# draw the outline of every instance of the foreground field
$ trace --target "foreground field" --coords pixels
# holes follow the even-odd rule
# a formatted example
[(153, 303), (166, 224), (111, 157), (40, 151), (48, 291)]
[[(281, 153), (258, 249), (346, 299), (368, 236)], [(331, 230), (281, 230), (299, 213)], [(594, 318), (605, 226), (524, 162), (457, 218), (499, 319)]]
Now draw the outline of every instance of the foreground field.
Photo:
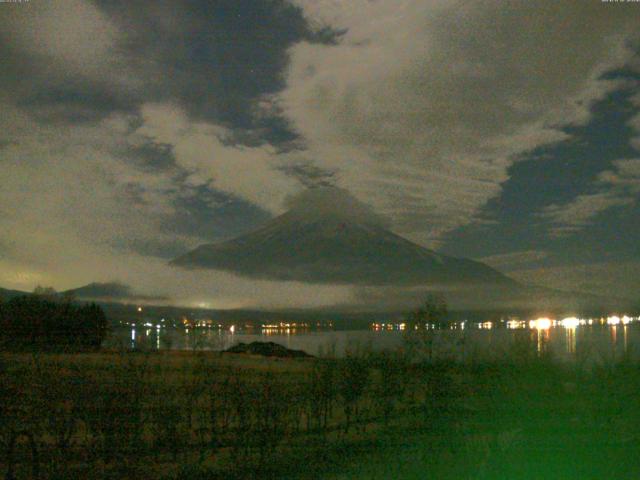
[(640, 478), (640, 396), (640, 366), (630, 363), (562, 366), (550, 359), (510, 352), (497, 360), (476, 361), (463, 365), (450, 362), (411, 362), (402, 355), (355, 354), (345, 359), (280, 359), (208, 353), (129, 353), (106, 352), (77, 354), (4, 354), (0, 356), (0, 467), (6, 478), (192, 478), (480, 478)]

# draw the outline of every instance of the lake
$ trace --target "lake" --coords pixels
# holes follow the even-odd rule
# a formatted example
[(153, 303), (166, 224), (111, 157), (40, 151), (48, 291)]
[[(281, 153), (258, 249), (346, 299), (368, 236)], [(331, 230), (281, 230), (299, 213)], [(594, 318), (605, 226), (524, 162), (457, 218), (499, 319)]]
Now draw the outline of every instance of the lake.
[[(599, 361), (608, 361), (621, 358), (626, 355), (640, 359), (640, 323), (637, 317), (611, 316), (604, 318), (589, 319), (569, 318), (558, 320), (544, 318), (528, 320), (508, 320), (479, 323), (459, 322), (443, 327), (427, 325), (426, 335), (428, 347), (433, 358), (453, 358), (464, 361), (474, 358), (497, 357), (514, 349), (529, 349), (541, 355), (546, 352), (561, 360), (568, 361), (580, 360)], [(302, 350), (313, 355), (334, 354), (340, 358), (350, 351), (369, 349), (373, 351), (394, 350), (405, 346), (406, 326), (401, 323), (372, 323), (367, 330), (317, 330), (285, 328), (242, 329), (237, 325), (211, 328), (201, 327), (188, 329), (164, 327), (160, 325), (132, 326), (116, 328), (105, 342), (106, 348), (133, 348), (151, 350), (173, 349), (178, 350), (223, 350), (240, 342), (271, 341), (291, 349)]]

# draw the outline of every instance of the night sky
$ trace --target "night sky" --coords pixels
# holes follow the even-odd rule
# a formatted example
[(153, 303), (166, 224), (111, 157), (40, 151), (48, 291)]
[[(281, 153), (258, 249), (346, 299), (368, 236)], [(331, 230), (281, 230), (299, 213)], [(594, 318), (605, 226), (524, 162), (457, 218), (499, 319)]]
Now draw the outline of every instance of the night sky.
[(0, 3), (0, 287), (31, 290), (38, 284), (64, 289), (92, 282), (121, 282), (147, 295), (167, 295), (176, 303), (217, 307), (325, 305), (345, 301), (353, 294), (348, 287), (249, 280), (218, 272), (175, 272), (166, 261), (201, 244), (224, 240), (254, 229), (285, 210), (289, 200), (317, 185), (340, 187), (385, 218), (394, 232), (443, 253), (481, 260), (520, 280), (551, 287), (640, 298), (640, 3), (585, 1), (231, 0), (137, 2), (120, 0), (32, 0), (20, 3)]

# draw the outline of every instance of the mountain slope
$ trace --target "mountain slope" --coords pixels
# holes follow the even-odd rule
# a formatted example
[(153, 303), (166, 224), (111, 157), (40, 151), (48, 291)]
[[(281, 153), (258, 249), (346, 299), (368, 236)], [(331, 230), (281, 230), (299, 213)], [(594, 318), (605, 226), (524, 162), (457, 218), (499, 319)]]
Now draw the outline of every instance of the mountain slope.
[(414, 243), (374, 223), (361, 222), (338, 212), (303, 212), (292, 210), (272, 220), (257, 230), (223, 243), (203, 245), (171, 262), (173, 266), (224, 270), (250, 277), (275, 280), (288, 280), (319, 283), (371, 285), (441, 285), (487, 283), (496, 284), (516, 284), (512, 280), (495, 270), (479, 262), (442, 255)]
[(0, 288), (0, 299), (8, 300), (14, 297), (19, 296), (30, 295), (28, 294), (30, 293), (21, 291), (8, 289)]
[(75, 298), (83, 300), (123, 301), (147, 301), (166, 300), (167, 296), (155, 296), (138, 294), (128, 285), (117, 282), (108, 282), (104, 283), (94, 282), (78, 288), (68, 290), (62, 293), (71, 295)]

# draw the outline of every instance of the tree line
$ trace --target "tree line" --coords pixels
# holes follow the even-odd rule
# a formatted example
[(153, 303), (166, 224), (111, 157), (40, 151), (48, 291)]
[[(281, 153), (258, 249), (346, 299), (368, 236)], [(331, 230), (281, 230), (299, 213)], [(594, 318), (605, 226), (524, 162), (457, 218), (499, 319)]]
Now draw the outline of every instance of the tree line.
[(53, 290), (37, 288), (34, 294), (14, 297), (4, 302), (0, 300), (0, 345), (6, 349), (58, 349), (62, 348), (87, 349), (100, 347), (107, 333), (107, 320), (103, 309), (94, 303), (86, 304), (76, 304), (71, 297), (57, 295)]

